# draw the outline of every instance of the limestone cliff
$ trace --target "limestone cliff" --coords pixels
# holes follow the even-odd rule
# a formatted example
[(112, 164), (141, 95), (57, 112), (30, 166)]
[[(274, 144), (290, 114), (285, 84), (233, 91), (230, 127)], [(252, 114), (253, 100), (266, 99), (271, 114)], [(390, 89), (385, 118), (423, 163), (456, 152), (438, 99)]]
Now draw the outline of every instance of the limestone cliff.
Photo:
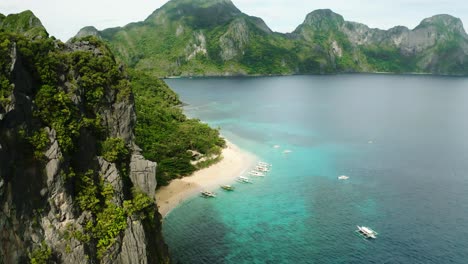
[[(437, 15), (423, 20), (417, 27), (412, 30), (402, 26), (395, 27), (388, 30), (372, 29), (361, 23), (345, 21), (342, 16), (326, 9), (314, 11), (308, 14), (304, 22), (294, 32), (294, 36), (309, 43), (314, 43), (320, 49), (328, 50), (324, 56), (331, 71), (375, 71), (398, 72), (416, 72), (440, 74), (464, 75), (468, 73), (468, 38), (460, 19), (447, 15)], [(343, 51), (340, 56), (336, 51)]]
[(0, 33), (0, 162), (0, 263), (169, 263), (168, 251), (161, 234), (161, 219), (154, 200), (157, 164), (144, 159), (135, 144), (133, 131), (136, 119), (132, 93), (124, 70), (115, 63), (112, 53), (94, 37), (65, 44), (51, 39)]

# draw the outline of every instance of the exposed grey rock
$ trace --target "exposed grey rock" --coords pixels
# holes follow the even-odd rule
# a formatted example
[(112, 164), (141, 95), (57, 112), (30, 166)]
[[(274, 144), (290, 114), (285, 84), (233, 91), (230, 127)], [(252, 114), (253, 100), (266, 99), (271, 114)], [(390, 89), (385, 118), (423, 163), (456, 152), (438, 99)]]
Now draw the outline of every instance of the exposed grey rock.
[(184, 28), (183, 26), (179, 24), (176, 31), (176, 35), (177, 37), (183, 34), (184, 32)]
[(78, 38), (86, 37), (89, 36), (93, 36), (100, 37), (99, 31), (93, 26), (88, 26), (83, 28), (77, 33), (75, 37)]
[(5, 182), (0, 176), (0, 197), (2, 197), (4, 193), (4, 188), (3, 188), (5, 184)]
[(56, 139), (56, 131), (47, 127), (46, 132), (48, 133), (51, 144), (50, 148), (46, 151), (45, 155), (49, 161), (48, 162), (46, 166), (47, 184), (50, 187), (52, 183), (59, 172), (62, 155), (62, 154), (59, 147), (58, 142)]
[(185, 50), (185, 52), (187, 55), (187, 60), (191, 60), (195, 58), (198, 54), (205, 55), (207, 54), (206, 39), (206, 38), (202, 31), (194, 33), (193, 39), (187, 46)]
[(226, 61), (230, 60), (238, 56), (242, 55), (245, 48), (249, 41), (249, 30), (246, 22), (244, 18), (239, 18), (232, 22), (229, 26), (229, 28), (226, 33), (221, 36), (220, 39), (221, 54), (220, 55), (223, 60)]
[(141, 191), (145, 193), (150, 197), (154, 199), (155, 197), (155, 192), (157, 184), (156, 179), (156, 172), (157, 164), (154, 162), (143, 159), (145, 158), (140, 154), (136, 153), (132, 155), (130, 165), (130, 178), (135, 187), (136, 187)]
[(103, 55), (102, 51), (97, 47), (94, 45), (93, 45), (88, 41), (78, 41), (76, 42), (68, 43), (67, 48), (71, 51), (84, 51), (91, 52), (95, 55), (98, 56)]
[(122, 250), (119, 258), (116, 263), (121, 264), (147, 264), (148, 262), (146, 248), (146, 237), (144, 229), (142, 223), (138, 220), (133, 220), (128, 217), (127, 222), (128, 227), (125, 232), (122, 244)]
[(100, 170), (100, 174), (103, 179), (108, 183), (110, 183), (115, 191), (114, 196), (113, 203), (120, 205), (122, 204), (124, 199), (122, 189), (123, 191), (123, 185), (122, 178), (115, 164), (107, 161), (103, 158), (101, 157), (97, 157), (98, 161)]
[(127, 145), (131, 145), (134, 140), (134, 136), (133, 129), (135, 125), (136, 121), (136, 116), (134, 106), (133, 104), (128, 104), (124, 102), (120, 102), (113, 105), (113, 109), (108, 109), (103, 112), (101, 116), (105, 125), (108, 129), (111, 137), (117, 137), (121, 138), (125, 141)]
[(14, 67), (16, 63), (17, 58), (17, 54), (16, 43), (14, 43), (10, 53), (11, 61), (10, 71), (11, 73), (14, 69)]

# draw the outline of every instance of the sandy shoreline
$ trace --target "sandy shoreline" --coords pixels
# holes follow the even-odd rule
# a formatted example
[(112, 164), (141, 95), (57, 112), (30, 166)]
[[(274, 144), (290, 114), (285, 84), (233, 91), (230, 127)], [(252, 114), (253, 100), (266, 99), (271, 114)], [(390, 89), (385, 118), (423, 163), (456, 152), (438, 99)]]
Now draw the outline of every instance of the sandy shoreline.
[(193, 175), (179, 179), (174, 180), (167, 186), (161, 187), (156, 193), (156, 199), (160, 213), (164, 217), (173, 209), (185, 200), (199, 194), (201, 190), (213, 190), (219, 188), (219, 185), (232, 183), (236, 178), (246, 172), (251, 167), (254, 165), (257, 159), (254, 155), (240, 149), (235, 145), (230, 142), (227, 142), (227, 146), (222, 153), (223, 159), (219, 162), (209, 167), (196, 172)]

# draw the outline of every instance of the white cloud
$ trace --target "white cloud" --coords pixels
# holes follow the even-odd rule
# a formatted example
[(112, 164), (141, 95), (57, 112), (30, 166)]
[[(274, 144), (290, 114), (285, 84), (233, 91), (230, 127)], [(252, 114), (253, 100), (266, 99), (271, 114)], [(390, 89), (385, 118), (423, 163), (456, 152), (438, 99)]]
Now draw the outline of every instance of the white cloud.
[[(402, 25), (413, 28), (424, 18), (437, 14), (444, 13), (453, 15), (460, 18), (468, 23), (468, 6), (465, 1), (457, 0), (394, 0), (390, 1), (376, 0), (232, 0), (242, 11), (250, 15), (261, 17), (273, 30), (281, 32), (291, 32), (301, 23), (309, 12), (317, 9), (328, 8), (344, 16), (346, 20), (360, 22), (370, 26), (386, 29), (398, 25)], [(166, 2), (165, 0), (134, 0), (130, 1), (118, 0), (25, 0), (0, 0), (0, 13), (6, 14), (11, 13), (17, 13), (27, 9), (32, 10), (41, 20), (51, 35), (66, 40), (76, 34), (79, 29), (85, 26), (92, 25), (100, 29), (125, 25), (131, 22), (141, 21)]]

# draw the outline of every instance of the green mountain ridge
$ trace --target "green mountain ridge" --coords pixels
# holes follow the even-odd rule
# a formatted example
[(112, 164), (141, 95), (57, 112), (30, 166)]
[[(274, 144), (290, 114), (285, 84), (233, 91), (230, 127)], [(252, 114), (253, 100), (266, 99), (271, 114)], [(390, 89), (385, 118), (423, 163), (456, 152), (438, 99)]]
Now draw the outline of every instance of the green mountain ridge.
[(85, 28), (78, 33), (78, 37), (85, 36), (89, 33), (99, 37), (106, 41), (119, 59), (132, 67), (160, 77), (178, 75), (186, 76), (253, 75), (284, 74), (319, 74), (349, 72), (374, 72), (419, 73), (462, 75), (468, 74), (468, 39), (460, 19), (447, 15), (438, 15), (425, 19), (413, 30), (400, 26), (388, 30), (372, 29), (363, 24), (347, 21), (340, 15), (328, 9), (316, 10), (307, 15), (303, 23), (292, 32), (286, 34), (273, 32), (262, 19), (244, 14), (230, 0), (218, 0), (208, 1), (172, 0), (155, 11), (144, 21), (130, 24), (124, 27), (88, 32), (91, 28)]
[(22, 12), (18, 14), (11, 14), (7, 16), (0, 14), (0, 30), (5, 32), (16, 33), (20, 33), (28, 37), (43, 38), (47, 38), (49, 35), (39, 19), (29, 10)]

